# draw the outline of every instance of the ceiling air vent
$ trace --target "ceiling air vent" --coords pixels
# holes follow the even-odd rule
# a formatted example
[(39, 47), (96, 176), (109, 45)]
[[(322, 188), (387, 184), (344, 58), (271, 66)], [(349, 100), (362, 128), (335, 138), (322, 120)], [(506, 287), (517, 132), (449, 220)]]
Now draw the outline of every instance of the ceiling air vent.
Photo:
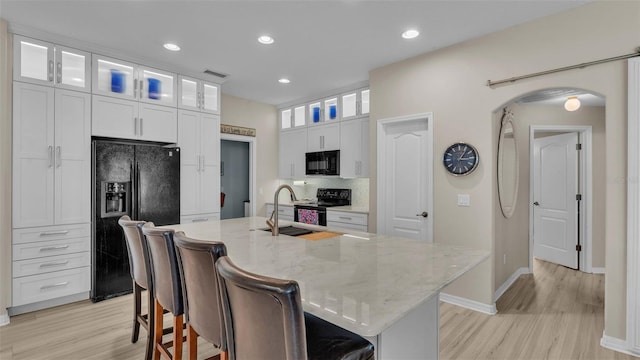
[(214, 76), (219, 78), (224, 79), (229, 75), (223, 73), (217, 72), (207, 69), (203, 72), (206, 74)]

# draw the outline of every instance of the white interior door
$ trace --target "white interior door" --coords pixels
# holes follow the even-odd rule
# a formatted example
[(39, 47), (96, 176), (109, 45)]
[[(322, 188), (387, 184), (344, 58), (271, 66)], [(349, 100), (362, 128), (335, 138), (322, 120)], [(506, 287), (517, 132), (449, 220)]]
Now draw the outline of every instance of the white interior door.
[(578, 268), (578, 254), (576, 248), (578, 243), (577, 232), (578, 203), (576, 199), (578, 179), (578, 160), (576, 146), (578, 139), (578, 133), (568, 133), (539, 138), (534, 140), (534, 201), (533, 205), (534, 219), (534, 256), (538, 258), (576, 269)]
[(384, 212), (383, 221), (384, 234), (432, 242), (432, 218), (430, 213), (431, 179), (429, 175), (432, 169), (431, 141), (428, 130), (428, 122), (423, 121), (410, 121), (394, 123), (384, 126), (384, 147), (383, 152), (379, 153), (382, 170), (383, 182), (384, 204), (380, 210)]

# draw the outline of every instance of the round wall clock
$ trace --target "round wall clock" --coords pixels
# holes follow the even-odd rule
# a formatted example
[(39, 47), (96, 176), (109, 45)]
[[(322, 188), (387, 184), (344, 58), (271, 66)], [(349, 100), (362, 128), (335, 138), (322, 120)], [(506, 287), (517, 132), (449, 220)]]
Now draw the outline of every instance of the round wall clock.
[(456, 176), (467, 175), (475, 170), (479, 162), (479, 155), (476, 149), (471, 145), (461, 142), (450, 145), (444, 152), (443, 159), (443, 165), (448, 172)]

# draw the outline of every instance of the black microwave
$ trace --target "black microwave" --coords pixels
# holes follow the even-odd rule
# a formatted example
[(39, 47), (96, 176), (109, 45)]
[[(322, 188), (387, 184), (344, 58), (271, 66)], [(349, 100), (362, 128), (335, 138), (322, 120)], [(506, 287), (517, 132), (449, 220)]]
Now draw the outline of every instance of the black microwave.
[(318, 175), (335, 176), (339, 175), (340, 161), (340, 150), (334, 150), (332, 151), (309, 152), (305, 154), (305, 171), (306, 175)]

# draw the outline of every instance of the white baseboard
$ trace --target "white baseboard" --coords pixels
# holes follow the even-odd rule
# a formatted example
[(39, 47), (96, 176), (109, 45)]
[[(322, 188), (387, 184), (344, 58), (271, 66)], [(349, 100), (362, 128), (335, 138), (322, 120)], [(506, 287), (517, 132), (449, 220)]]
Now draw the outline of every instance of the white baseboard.
[(526, 274), (530, 274), (531, 273), (528, 267), (523, 267), (518, 269), (495, 291), (494, 298), (494, 302), (497, 302), (500, 297), (505, 293), (514, 282), (518, 279), (520, 275)]
[(440, 293), (439, 297), (440, 301), (455, 305), (472, 310), (480, 312), (485, 314), (492, 315), (498, 314), (495, 303), (488, 305), (483, 303), (452, 295), (444, 293)]
[(605, 274), (605, 268), (603, 267), (592, 267), (592, 269), (591, 269), (593, 274)]
[(6, 309), (0, 314), (0, 327), (3, 326), (8, 325), (10, 322), (10, 318)]
[(635, 353), (628, 349), (628, 345), (626, 341), (618, 338), (608, 336), (603, 333), (600, 343), (600, 345), (605, 348), (626, 354), (634, 356), (640, 356), (640, 353)]

